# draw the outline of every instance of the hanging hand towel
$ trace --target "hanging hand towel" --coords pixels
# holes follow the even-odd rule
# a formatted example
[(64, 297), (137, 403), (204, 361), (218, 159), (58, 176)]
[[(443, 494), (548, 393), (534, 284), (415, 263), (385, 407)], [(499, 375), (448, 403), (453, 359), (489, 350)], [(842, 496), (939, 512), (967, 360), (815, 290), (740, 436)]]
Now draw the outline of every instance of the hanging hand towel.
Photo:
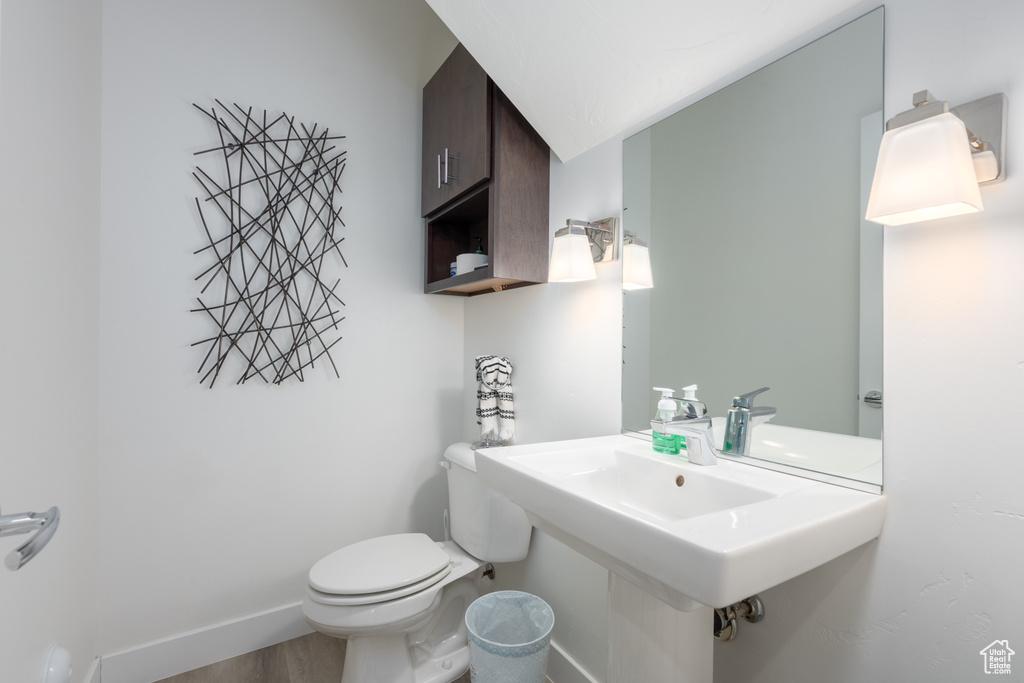
[(507, 358), (490, 355), (475, 357), (478, 383), (478, 406), (476, 413), (481, 430), (481, 438), (486, 441), (498, 441), (506, 444), (513, 438), (515, 430), (513, 397), (511, 381), (512, 365)]

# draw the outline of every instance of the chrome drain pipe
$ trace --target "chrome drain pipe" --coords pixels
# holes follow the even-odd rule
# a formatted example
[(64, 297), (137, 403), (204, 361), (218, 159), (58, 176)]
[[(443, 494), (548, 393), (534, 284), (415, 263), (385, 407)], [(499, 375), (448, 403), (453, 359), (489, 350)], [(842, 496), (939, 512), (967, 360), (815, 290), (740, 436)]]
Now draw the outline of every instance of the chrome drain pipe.
[(765, 611), (764, 606), (759, 596), (755, 595), (726, 607), (714, 609), (714, 637), (721, 641), (730, 641), (738, 636), (738, 619), (742, 618), (751, 623), (757, 623), (764, 619)]

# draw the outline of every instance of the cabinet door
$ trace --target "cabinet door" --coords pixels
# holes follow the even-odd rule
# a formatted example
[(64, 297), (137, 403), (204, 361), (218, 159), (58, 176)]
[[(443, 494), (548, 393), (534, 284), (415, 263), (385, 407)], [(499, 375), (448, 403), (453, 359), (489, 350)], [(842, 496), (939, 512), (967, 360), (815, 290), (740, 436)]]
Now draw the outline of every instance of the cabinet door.
[(451, 176), (448, 180), (450, 194), (448, 199), (454, 199), (491, 176), (491, 151), (490, 100), (487, 74), (460, 43), (454, 50), (447, 63), (450, 69), (450, 93), (447, 144)]
[(489, 80), (485, 72), (460, 43), (424, 88), (423, 113), (423, 137), (421, 204), (422, 214), (426, 216), (490, 177), (491, 151)]
[(423, 89), (423, 116), (421, 202), (422, 215), (426, 216), (448, 200), (448, 186), (442, 183), (443, 162), (441, 157), (444, 151), (448, 134), (448, 122), (447, 109), (450, 96), (450, 84), (448, 62), (446, 62), (431, 79)]

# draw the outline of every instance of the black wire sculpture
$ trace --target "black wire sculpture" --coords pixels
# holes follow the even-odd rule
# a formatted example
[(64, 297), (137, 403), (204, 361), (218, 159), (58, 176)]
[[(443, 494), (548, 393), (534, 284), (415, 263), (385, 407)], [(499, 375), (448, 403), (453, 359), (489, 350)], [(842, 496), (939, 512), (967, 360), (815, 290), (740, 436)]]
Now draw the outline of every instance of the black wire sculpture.
[(346, 163), (346, 151), (338, 151), (333, 141), (343, 139), (314, 124), (310, 128), (283, 113), (271, 120), (265, 110), (260, 117), (236, 104), (229, 108), (216, 99), (216, 106), (208, 110), (192, 105), (215, 123), (220, 144), (195, 155), (215, 154), (224, 176), (196, 165), (193, 175), (206, 195), (194, 199), (208, 243), (194, 253), (213, 260), (195, 279), (205, 280), (194, 312), (202, 314), (218, 329), (215, 335), (191, 344), (207, 348), (199, 369), (200, 383), (213, 386), (229, 358), (240, 358), (243, 368), (237, 383), (256, 378), (277, 385), (292, 377), (304, 381), (304, 371), (323, 358), (330, 364), (336, 377), (341, 378), (330, 352), (339, 340), (342, 301), (337, 291), (341, 278), (328, 285), (333, 251), (347, 268), (338, 231), (346, 226), (340, 216), (340, 178)]

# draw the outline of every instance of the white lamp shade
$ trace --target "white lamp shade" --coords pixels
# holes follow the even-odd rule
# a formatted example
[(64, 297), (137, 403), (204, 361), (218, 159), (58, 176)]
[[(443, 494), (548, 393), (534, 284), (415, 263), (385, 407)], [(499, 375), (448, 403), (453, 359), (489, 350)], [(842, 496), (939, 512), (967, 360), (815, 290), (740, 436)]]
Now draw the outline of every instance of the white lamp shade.
[(623, 245), (623, 281), (622, 286), (624, 290), (644, 289), (653, 287), (653, 282), (648, 247), (637, 244), (631, 243)]
[(549, 282), (573, 282), (596, 279), (596, 271), (589, 241), (586, 235), (569, 233), (555, 238), (553, 243), (551, 261), (549, 271)]
[(965, 125), (955, 114), (944, 113), (885, 132), (882, 139), (866, 215), (868, 220), (885, 225), (893, 226), (980, 211), (983, 207)]

